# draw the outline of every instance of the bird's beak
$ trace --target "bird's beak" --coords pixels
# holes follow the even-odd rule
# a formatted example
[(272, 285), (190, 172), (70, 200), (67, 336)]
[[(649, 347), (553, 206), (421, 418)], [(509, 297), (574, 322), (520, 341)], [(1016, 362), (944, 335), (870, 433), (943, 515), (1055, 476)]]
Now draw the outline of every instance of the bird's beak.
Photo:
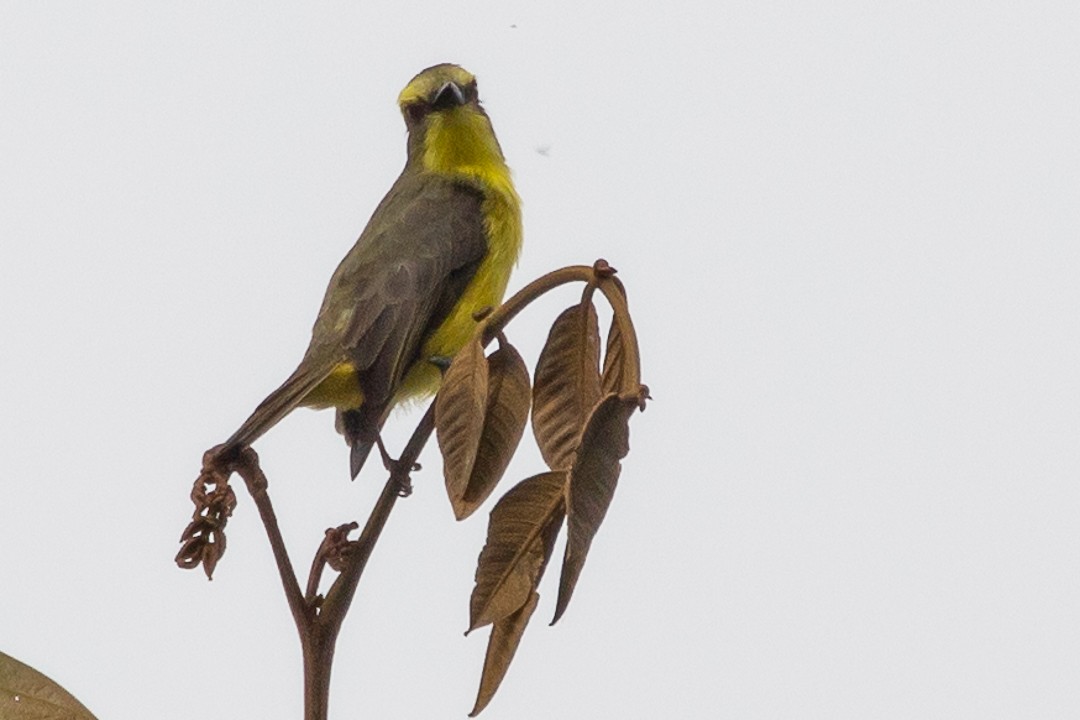
[(464, 95), (460, 87), (455, 82), (447, 82), (439, 89), (434, 98), (431, 105), (433, 109), (440, 110), (463, 105), (465, 101)]

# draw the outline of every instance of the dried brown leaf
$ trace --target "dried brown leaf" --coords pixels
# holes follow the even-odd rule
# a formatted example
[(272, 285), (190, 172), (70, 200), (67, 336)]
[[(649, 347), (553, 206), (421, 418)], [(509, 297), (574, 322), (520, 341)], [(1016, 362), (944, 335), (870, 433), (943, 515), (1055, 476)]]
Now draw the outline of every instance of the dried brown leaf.
[(595, 307), (591, 300), (571, 307), (562, 312), (553, 325), (537, 364), (534, 381), (532, 423), (535, 436), (543, 458), (552, 470), (566, 469), (571, 465), (582, 428), (593, 407), (600, 397), (599, 348), (600, 341)]
[(491, 512), (486, 543), (479, 557), (476, 573), (476, 582), (470, 601), (470, 631), (508, 617), (522, 607), (539, 582), (565, 515), (566, 471), (541, 473), (519, 483), (502, 497)]
[(204, 544), (202, 550), (201, 563), (204, 569), (204, 572), (208, 580), (212, 580), (213, 573), (222, 555), (220, 551), (220, 546), (216, 544)]
[(476, 701), (468, 717), (476, 717), (489, 703), (500, 685), (515, 654), (524, 631), (538, 604), (539, 596), (536, 592), (532, 592), (524, 606), (511, 615), (495, 622), (489, 639), (480, 686)]
[(619, 392), (628, 373), (626, 366), (627, 359), (623, 346), (623, 340), (616, 317), (613, 316), (607, 339), (606, 347), (604, 356), (601, 383), (601, 395), (605, 396), (611, 393)]
[(501, 479), (522, 437), (529, 413), (531, 394), (529, 374), (524, 361), (512, 345), (503, 341), (498, 349), (487, 358), (488, 374), (486, 410), (483, 427), (470, 478), (462, 495), (453, 505), (457, 519), (461, 520), (472, 514), (487, 498)]
[(443, 470), (447, 491), (452, 505), (456, 508), (465, 493), (473, 467), (483, 427), (488, 387), (488, 364), (478, 338), (474, 338), (458, 352), (446, 373), (435, 402), (435, 418), (437, 439), (443, 458)]
[[(31, 667), (5, 654), (0, 651), (0, 717), (4, 720), (41, 720), (47, 718), (61, 720), (95, 720), (93, 714), (68, 692), (49, 678)], [(510, 657), (514, 654), (511, 648)]]
[(640, 406), (637, 398), (626, 398), (610, 393), (596, 407), (590, 417), (582, 434), (581, 443), (570, 473), (567, 491), (567, 515), (568, 533), (553, 624), (562, 616), (570, 600), (594, 536), (603, 520), (614, 494), (621, 469), (621, 460), (629, 451), (629, 416)]

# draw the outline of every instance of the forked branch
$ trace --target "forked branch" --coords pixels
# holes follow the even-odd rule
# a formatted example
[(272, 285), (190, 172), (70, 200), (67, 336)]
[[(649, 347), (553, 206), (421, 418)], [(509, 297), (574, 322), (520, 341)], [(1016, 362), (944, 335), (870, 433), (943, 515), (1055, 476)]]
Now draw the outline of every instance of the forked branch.
[[(397, 461), (383, 456), (390, 474), (357, 539), (347, 537), (360, 526), (353, 521), (328, 530), (313, 560), (304, 591), (300, 587), (282, 537), (256, 453), (249, 448), (224, 460), (213, 448), (204, 455), (202, 471), (191, 492), (196, 512), (182, 536), (176, 563), (188, 569), (201, 565), (210, 577), (226, 548), (224, 529), (237, 501), (227, 481), (234, 471), (241, 476), (256, 505), (274, 555), (280, 579), (301, 640), (305, 675), (305, 719), (325, 720), (335, 642), (367, 563), (399, 497), (407, 494), (419, 455), (438, 424), (450, 499), (460, 520), (476, 509), (494, 488), (515, 450), (528, 415), (530, 387), (527, 368), (502, 333), (510, 321), (528, 305), (552, 289), (571, 282), (587, 283), (581, 303), (560, 316), (559, 348), (544, 348), (555, 377), (561, 376), (560, 363), (586, 378), (593, 391), (569, 413), (558, 411), (548, 423), (570, 422), (570, 426), (544, 428), (560, 438), (559, 451), (546, 455), (552, 471), (522, 482), (495, 505), (486, 548), (480, 558), (469, 629), (494, 624), (474, 715), (486, 705), (500, 683), (538, 599), (536, 589), (565, 518), (571, 533), (563, 568), (555, 619), (565, 610), (589, 546), (607, 508), (628, 446), (626, 423), (633, 409), (643, 408), (649, 390), (640, 384), (640, 354), (623, 287), (605, 260), (591, 265), (569, 266), (531, 282), (479, 321), (470, 345), (451, 366), (439, 397), (427, 410)], [(598, 288), (614, 310), (604, 369), (601, 378), (593, 293)], [(566, 402), (565, 392), (541, 380), (539, 368), (534, 396), (548, 397), (557, 405)], [(323, 598), (318, 591), (327, 565), (337, 574)], [(500, 349), (486, 358), (482, 348), (499, 336)], [(468, 422), (448, 425), (461, 413), (473, 413)]]

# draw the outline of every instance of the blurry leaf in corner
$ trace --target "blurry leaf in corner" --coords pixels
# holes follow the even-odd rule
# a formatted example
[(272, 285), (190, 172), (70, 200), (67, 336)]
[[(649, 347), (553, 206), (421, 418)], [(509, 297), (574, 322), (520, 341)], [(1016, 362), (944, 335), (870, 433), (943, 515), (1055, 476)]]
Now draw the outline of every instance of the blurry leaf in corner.
[(545, 461), (553, 471), (570, 468), (584, 422), (600, 397), (599, 340), (598, 322), (595, 307), (590, 300), (567, 308), (555, 320), (537, 363), (534, 378), (532, 424), (538, 446)]
[(46, 676), (32, 668), (5, 654), (0, 652), (0, 720), (96, 720), (92, 713), (69, 693)]
[(525, 629), (539, 601), (539, 596), (534, 590), (525, 605), (513, 614), (494, 623), (487, 648), (478, 695), (474, 707), (468, 717), (476, 717), (488, 704), (500, 685), (513, 658)]
[(593, 539), (602, 522), (613, 497), (621, 470), (621, 460), (629, 451), (629, 418), (639, 406), (639, 400), (609, 394), (599, 403), (591, 415), (582, 434), (581, 442), (570, 474), (567, 495), (567, 517), (568, 533), (553, 624), (562, 616), (569, 602)]

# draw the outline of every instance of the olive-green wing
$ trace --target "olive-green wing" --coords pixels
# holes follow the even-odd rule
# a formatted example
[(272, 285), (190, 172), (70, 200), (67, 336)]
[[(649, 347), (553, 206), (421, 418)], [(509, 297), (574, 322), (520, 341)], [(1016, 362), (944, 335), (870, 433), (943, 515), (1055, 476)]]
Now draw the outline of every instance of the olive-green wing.
[(444, 319), (466, 287), (487, 250), (479, 192), (472, 187), (436, 176), (411, 173), (407, 169), (378, 207), (361, 236), (334, 273), (314, 327), (310, 346), (295, 373), (263, 402), (227, 443), (236, 446), (248, 445), (291, 410), (341, 362), (350, 361), (358, 371), (365, 400), (361, 410), (347, 412), (341, 425), (354, 450), (353, 469), (358, 471), (357, 450), (365, 457), (378, 430), (378, 424), (407, 368), (416, 360), (425, 336)]
[[(358, 370), (365, 401), (360, 408), (343, 410), (338, 425), (352, 449), (351, 470), (355, 478), (375, 439), (382, 419), (408, 369), (418, 358), (424, 341), (443, 321), (461, 296), (486, 253), (481, 194), (471, 186), (428, 175), (403, 178), (391, 192), (369, 225), (371, 249), (343, 261), (339, 288), (334, 291), (342, 296), (363, 294), (366, 300), (354, 307), (350, 325), (342, 340), (349, 359)], [(341, 313), (349, 313), (328, 293), (319, 322), (330, 322)]]

